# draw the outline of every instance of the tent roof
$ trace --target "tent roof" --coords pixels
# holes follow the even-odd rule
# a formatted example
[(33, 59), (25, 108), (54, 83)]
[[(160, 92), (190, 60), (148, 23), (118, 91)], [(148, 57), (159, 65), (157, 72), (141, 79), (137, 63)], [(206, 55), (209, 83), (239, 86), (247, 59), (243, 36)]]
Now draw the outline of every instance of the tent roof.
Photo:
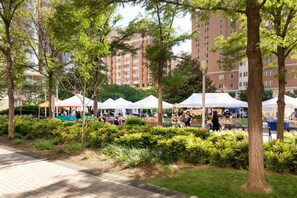
[(129, 105), (133, 104), (133, 103), (122, 98), (117, 98), (119, 99), (115, 100), (115, 109), (122, 109), (129, 108)]
[[(80, 107), (82, 106), (83, 96), (81, 94), (77, 94), (73, 96), (60, 102), (58, 102), (56, 106), (61, 107)], [(90, 98), (85, 97), (85, 101), (84, 106), (93, 106), (93, 100), (89, 99)]]
[[(277, 97), (270, 99), (266, 101), (262, 102), (262, 110), (264, 115), (267, 116), (274, 117), (276, 116), (277, 108), (277, 103), (278, 97)], [(290, 118), (289, 117), (294, 111), (296, 107), (297, 109), (297, 99), (285, 95), (285, 115), (286, 118)]]
[(113, 109), (113, 107), (115, 102), (116, 101), (111, 98), (108, 99), (102, 103), (100, 104), (100, 108), (105, 109)]
[[(297, 99), (293, 98), (289, 96), (285, 95), (285, 101), (286, 107), (288, 107), (297, 108)], [(270, 99), (263, 102), (262, 103), (262, 107), (277, 107), (277, 103), (278, 97), (277, 97)]]
[[(49, 101), (45, 101), (47, 102), (44, 102), (38, 105), (40, 108), (48, 108), (49, 106)], [(59, 100), (58, 98), (58, 102), (61, 102), (63, 100)], [(56, 98), (55, 99), (56, 101)]]
[[(209, 108), (218, 107), (247, 107), (247, 103), (236, 99), (232, 97), (227, 93), (205, 93), (205, 107)], [(193, 93), (190, 97), (178, 104), (177, 103), (177, 107), (199, 108), (202, 107), (202, 93)]]
[[(128, 106), (131, 108), (134, 109), (157, 109), (158, 107), (158, 98), (152, 95), (151, 95), (147, 97), (134, 103)], [(173, 105), (169, 103), (163, 101), (162, 104), (164, 109), (168, 109), (173, 108)]]

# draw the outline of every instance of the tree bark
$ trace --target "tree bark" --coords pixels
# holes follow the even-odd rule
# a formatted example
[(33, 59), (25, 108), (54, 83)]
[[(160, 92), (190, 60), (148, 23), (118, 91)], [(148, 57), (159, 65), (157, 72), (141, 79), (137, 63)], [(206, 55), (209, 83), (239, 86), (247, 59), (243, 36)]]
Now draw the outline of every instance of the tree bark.
[(7, 76), (8, 88), (7, 92), (9, 101), (9, 114), (8, 131), (8, 135), (9, 137), (13, 137), (14, 131), (14, 113), (15, 109), (14, 104), (14, 90), (13, 71), (13, 63), (11, 49), (11, 45), (10, 28), (8, 27), (6, 27), (6, 34), (7, 38), (8, 46), (6, 50), (6, 56), (7, 66), (6, 64)]
[(285, 60), (285, 49), (279, 46), (277, 49), (278, 65), (278, 80), (279, 84), (278, 86), (279, 90), (278, 97), (277, 106), (278, 104), (277, 121), (277, 139), (283, 140), (284, 136), (284, 121), (285, 101), (284, 99), (285, 95), (285, 91), (286, 79)]
[(53, 81), (53, 72), (50, 70), (48, 73), (48, 90), (49, 106), (49, 117), (52, 118), (54, 117), (52, 111), (52, 97)]
[(162, 82), (159, 78), (158, 85), (158, 126), (162, 126), (163, 124), (163, 108), (162, 104), (163, 96), (162, 97), (163, 91)]
[(269, 189), (265, 179), (264, 172), (263, 140), (262, 127), (262, 95), (264, 89), (262, 79), (263, 67), (262, 56), (260, 48), (260, 24), (261, 22), (260, 11), (261, 6), (257, 2), (257, 0), (248, 0), (246, 13), (247, 17), (247, 33), (248, 37), (247, 44), (248, 70), (248, 116), (249, 114), (248, 120), (249, 124), (248, 128), (249, 138), (249, 171), (248, 180), (244, 187), (247, 191), (254, 191), (267, 192)]
[(98, 88), (97, 87), (99, 79), (98, 78), (99, 67), (98, 64), (97, 64), (94, 69), (93, 78), (94, 82), (93, 83), (93, 97), (94, 105), (93, 103), (94, 114), (94, 118), (97, 118), (98, 116), (98, 108), (97, 101), (98, 91), (97, 93)]

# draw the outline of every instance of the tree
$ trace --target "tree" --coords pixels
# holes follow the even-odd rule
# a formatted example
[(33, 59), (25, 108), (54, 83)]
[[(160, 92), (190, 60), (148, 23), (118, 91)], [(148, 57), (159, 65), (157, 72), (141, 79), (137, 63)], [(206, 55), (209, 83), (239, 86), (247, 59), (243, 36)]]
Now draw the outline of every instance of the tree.
[[(200, 62), (196, 59), (192, 59), (191, 55), (187, 54), (183, 54), (179, 57), (179, 61), (175, 68), (169, 76), (165, 78), (164, 83), (164, 97), (168, 102), (173, 103), (177, 103), (182, 101), (189, 97), (193, 93), (202, 92), (202, 72), (200, 68)], [(212, 82), (209, 77), (206, 76), (206, 92), (215, 92), (216, 88), (212, 84)]]
[(62, 76), (64, 67), (67, 63), (63, 58), (63, 53), (67, 48), (67, 44), (60, 42), (53, 36), (53, 32), (49, 25), (50, 20), (54, 11), (54, 4), (51, 2), (44, 2), (40, 0), (34, 0), (27, 6), (31, 6), (31, 10), (25, 14), (26, 25), (23, 30), (26, 36), (26, 44), (28, 47), (30, 53), (34, 54), (37, 59), (38, 63), (31, 63), (30, 68), (41, 73), (47, 80), (45, 81), (47, 85), (47, 90), (49, 101), (49, 117), (53, 118), (54, 115), (51, 109), (54, 88), (54, 84), (56, 84), (56, 87), (60, 77)]
[(146, 47), (146, 57), (150, 62), (149, 67), (155, 82), (156, 82), (158, 90), (158, 125), (162, 126), (163, 109), (162, 105), (163, 97), (163, 89), (164, 77), (168, 71), (169, 66), (173, 54), (171, 50), (173, 46), (178, 44), (191, 36), (189, 34), (185, 34), (177, 35), (173, 27), (173, 23), (176, 16), (182, 13), (182, 10), (180, 6), (165, 3), (159, 0), (152, 0), (150, 1), (146, 1), (142, 4), (144, 5), (148, 14), (146, 17), (147, 20), (143, 20), (140, 24), (145, 24), (139, 26), (146, 29), (148, 35), (154, 38), (154, 42)]
[(289, 97), (297, 98), (297, 89), (294, 89), (293, 92), (288, 91), (287, 93), (286, 91), (286, 95), (291, 96)]
[[(268, 100), (272, 98), (272, 90), (264, 90), (263, 93), (262, 97), (262, 101), (264, 101)], [(239, 94), (239, 99), (243, 101), (247, 101), (247, 90), (241, 90), (237, 93)]]
[(289, 0), (271, 0), (266, 3), (262, 10), (262, 13), (264, 21), (264, 25), (262, 36), (265, 43), (262, 42), (267, 51), (267, 54), (273, 54), (277, 56), (277, 62), (278, 92), (279, 90), (277, 105), (278, 105), (277, 122), (277, 138), (283, 141), (284, 135), (284, 128), (285, 96), (285, 92), (286, 81), (288, 77), (285, 61), (288, 59), (289, 55), (297, 49), (297, 34), (296, 30), (297, 26), (297, 5), (295, 1)]
[(234, 18), (238, 18), (236, 15), (238, 14), (246, 19), (247, 29), (247, 44), (246, 50), (248, 61), (248, 99), (249, 129), (248, 127), (249, 135), (249, 174), (247, 183), (245, 185), (245, 189), (252, 191), (262, 191), (267, 192), (269, 189), (264, 176), (263, 140), (262, 131), (262, 96), (264, 88), (262, 81), (263, 66), (261, 49), (260, 48), (260, 29), (261, 19), (260, 10), (266, 2), (266, 0), (261, 1), (255, 0), (239, 0), (235, 1), (233, 0), (215, 1), (215, 2), (207, 0), (196, 0), (191, 2), (193, 8), (211, 11), (219, 11), (226, 16)]
[(0, 50), (4, 56), (6, 61), (6, 67), (7, 83), (8, 87), (7, 89), (7, 93), (9, 100), (9, 112), (8, 133), (11, 138), (14, 132), (14, 81), (13, 77), (14, 63), (13, 56), (14, 44), (14, 39), (13, 35), (14, 35), (13, 25), (17, 19), (18, 10), (20, 10), (22, 5), (24, 4), (25, 0), (2, 0), (0, 3), (0, 16), (1, 20), (0, 22), (1, 30), (3, 26), (3, 31), (1, 31), (0, 36), (1, 41)]
[[(261, 31), (261, 47), (264, 55), (268, 56), (275, 55), (277, 58), (277, 63), (270, 64), (266, 69), (271, 69), (277, 65), (278, 91), (279, 90), (278, 96), (277, 133), (277, 138), (282, 140), (284, 131), (284, 119), (285, 103), (284, 98), (285, 92), (286, 80), (293, 74), (288, 74), (285, 63), (289, 56), (297, 50), (297, 34), (295, 30), (296, 29), (297, 15), (297, 5), (290, 0), (273, 0), (266, 3), (261, 12), (263, 20)], [(243, 54), (246, 41), (246, 33), (243, 31), (239, 33), (233, 34), (228, 38), (226, 39), (222, 37), (217, 38), (217, 43), (214, 50), (221, 49), (223, 57), (221, 62), (223, 66), (230, 65), (232, 66), (246, 55)], [(245, 22), (242, 22), (242, 30), (246, 29)]]
[(100, 96), (100, 100), (103, 101), (104, 101), (110, 98), (115, 99), (117, 99), (121, 97), (129, 101), (134, 102), (135, 102), (144, 98), (150, 95), (157, 95), (156, 91), (154, 88), (143, 90), (139, 90), (134, 87), (132, 87), (128, 85), (104, 85), (102, 88)]
[[(94, 101), (97, 101), (99, 92), (102, 85), (106, 82), (107, 78), (105, 74), (107, 68), (104, 60), (106, 56), (115, 54), (119, 49), (123, 54), (127, 51), (131, 51), (131, 47), (125, 42), (133, 35), (135, 28), (133, 27), (129, 27), (125, 30), (116, 29), (115, 25), (121, 18), (115, 14), (116, 7), (117, 6), (102, 0), (87, 1), (87, 0), (73, 0), (58, 4), (56, 13), (52, 21), (52, 26), (56, 33), (55, 32), (56, 37), (65, 42), (71, 43), (74, 50), (71, 50), (74, 60), (78, 56), (74, 54), (79, 52), (81, 56), (85, 56), (89, 68), (85, 71), (89, 78), (88, 80), (92, 82), (88, 87), (92, 89), (92, 97)], [(94, 115), (97, 116), (97, 109), (98, 111), (97, 103), (94, 103)], [(68, 27), (67, 29), (63, 28), (66, 26)], [(116, 32), (116, 35), (111, 33)]]

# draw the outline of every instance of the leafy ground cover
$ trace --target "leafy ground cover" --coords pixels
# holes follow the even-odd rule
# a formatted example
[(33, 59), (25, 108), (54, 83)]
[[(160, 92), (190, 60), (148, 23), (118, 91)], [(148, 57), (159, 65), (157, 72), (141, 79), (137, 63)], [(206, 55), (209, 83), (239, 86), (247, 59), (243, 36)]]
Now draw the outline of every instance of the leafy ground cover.
[(159, 177), (147, 179), (144, 180), (145, 182), (177, 191), (186, 193), (186, 194), (199, 196), (197, 197), (202, 198), (230, 198), (234, 197), (239, 198), (259, 198), (282, 197), (291, 198), (296, 197), (297, 193), (297, 176), (291, 175), (285, 175), (269, 173), (266, 173), (266, 177), (268, 182), (272, 189), (270, 193), (266, 194), (260, 193), (247, 193), (242, 190), (241, 187), (247, 180), (248, 172), (245, 170), (238, 170), (217, 168), (209, 167), (204, 167), (180, 171), (176, 175), (169, 177)]

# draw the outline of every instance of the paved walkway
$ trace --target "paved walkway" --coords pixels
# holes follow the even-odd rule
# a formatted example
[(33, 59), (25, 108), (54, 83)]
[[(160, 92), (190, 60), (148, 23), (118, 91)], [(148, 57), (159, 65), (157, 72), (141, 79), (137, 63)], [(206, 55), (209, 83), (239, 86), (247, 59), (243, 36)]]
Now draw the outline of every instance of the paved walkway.
[(9, 148), (8, 147), (0, 146), (0, 197), (7, 198), (21, 198), (30, 197), (35, 198), (52, 197), (56, 198), (65, 197), (98, 197), (107, 198), (111, 197), (122, 198), (128, 197), (147, 198), (153, 198), (174, 197), (178, 198), (189, 197), (189, 196), (153, 186), (149, 185), (133, 180), (108, 174), (97, 174), (99, 175), (89, 174), (84, 168), (75, 166), (58, 161), (53, 161)]

